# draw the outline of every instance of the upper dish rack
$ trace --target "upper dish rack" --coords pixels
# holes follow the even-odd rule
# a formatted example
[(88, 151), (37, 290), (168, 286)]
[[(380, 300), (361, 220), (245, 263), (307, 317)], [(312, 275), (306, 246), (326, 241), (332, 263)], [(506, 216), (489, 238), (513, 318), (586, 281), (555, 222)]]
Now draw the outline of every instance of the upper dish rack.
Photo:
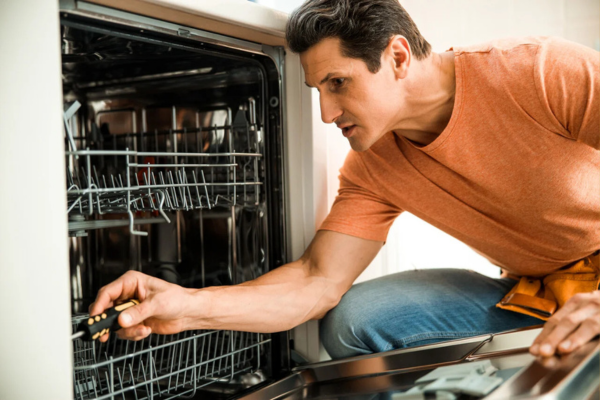
[[(263, 155), (259, 152), (261, 137), (257, 129), (254, 100), (250, 99), (248, 107), (250, 122), (232, 124), (230, 111), (225, 125), (218, 126), (155, 130), (151, 132), (135, 132), (110, 136), (115, 143), (112, 149), (77, 150), (76, 140), (86, 144), (87, 137), (73, 135), (75, 113), (80, 105), (76, 102), (64, 114), (67, 140), (71, 150), (65, 152), (67, 159), (67, 212), (69, 216), (69, 230), (77, 234), (88, 229), (128, 225), (132, 234), (147, 236), (146, 232), (136, 230), (135, 225), (170, 221), (167, 212), (205, 208), (209, 209), (219, 206), (258, 205), (262, 184), (260, 172)], [(126, 213), (129, 219), (93, 219), (85, 220), (84, 216), (110, 214)], [(124, 138), (136, 148), (162, 150), (158, 151), (139, 151), (128, 148), (118, 149), (116, 143), (117, 137)], [(220, 146), (212, 146), (209, 138), (216, 138)], [(161, 148), (159, 140), (169, 144)], [(208, 152), (187, 152), (191, 149)], [(175, 121), (175, 106), (172, 117)]]
[[(256, 205), (261, 183), (257, 175), (257, 160), (263, 155), (256, 153), (229, 153), (215, 154), (193, 153), (172, 153), (121, 151), (100, 151), (86, 150), (65, 153), (70, 156), (77, 156), (84, 159), (85, 168), (75, 177), (69, 173), (67, 194), (68, 204), (68, 213), (75, 211), (79, 214), (98, 214), (126, 212), (129, 217), (129, 223), (132, 234), (147, 234), (133, 229), (136, 211), (156, 211), (169, 223), (166, 211), (188, 210), (202, 208), (210, 208), (220, 205), (235, 205), (240, 198), (246, 204), (252, 200)], [(122, 158), (126, 166), (125, 174), (110, 175), (108, 178), (104, 175), (99, 176), (92, 164), (92, 158), (106, 156)], [(183, 163), (173, 163), (168, 160), (182, 156), (191, 161)], [(165, 161), (141, 163), (136, 162), (135, 158), (148, 158)], [(204, 159), (228, 158), (230, 162), (203, 162)], [(216, 181), (214, 177), (226, 178), (222, 181)], [(241, 175), (235, 169), (244, 169)], [(239, 174), (243, 180), (238, 181)], [(204, 170), (210, 170), (206, 175)]]

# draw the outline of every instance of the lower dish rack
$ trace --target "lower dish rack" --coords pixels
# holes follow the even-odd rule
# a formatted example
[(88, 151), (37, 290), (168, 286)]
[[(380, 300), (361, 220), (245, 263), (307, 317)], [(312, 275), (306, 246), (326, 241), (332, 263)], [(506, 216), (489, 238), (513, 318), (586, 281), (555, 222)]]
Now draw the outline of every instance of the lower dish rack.
[[(261, 357), (272, 340), (263, 334), (232, 331), (212, 331), (188, 331), (173, 335), (151, 335), (147, 338), (137, 342), (118, 339), (113, 334), (107, 343), (89, 342), (78, 339), (73, 342), (74, 358), (74, 398), (79, 400), (88, 399), (169, 399), (194, 396), (197, 390), (218, 382), (236, 384), (240, 390), (265, 379), (261, 369)], [(77, 316), (72, 319), (74, 331), (79, 322), (89, 316)]]

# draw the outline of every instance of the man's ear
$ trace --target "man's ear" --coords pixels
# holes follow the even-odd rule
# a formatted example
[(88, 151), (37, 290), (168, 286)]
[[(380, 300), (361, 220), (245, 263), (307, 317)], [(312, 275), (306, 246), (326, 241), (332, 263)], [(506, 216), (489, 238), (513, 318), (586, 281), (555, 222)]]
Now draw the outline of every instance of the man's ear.
[(412, 58), (412, 54), (409, 43), (405, 37), (401, 35), (394, 35), (390, 40), (384, 52), (388, 55), (393, 67), (397, 79), (402, 79), (406, 78)]

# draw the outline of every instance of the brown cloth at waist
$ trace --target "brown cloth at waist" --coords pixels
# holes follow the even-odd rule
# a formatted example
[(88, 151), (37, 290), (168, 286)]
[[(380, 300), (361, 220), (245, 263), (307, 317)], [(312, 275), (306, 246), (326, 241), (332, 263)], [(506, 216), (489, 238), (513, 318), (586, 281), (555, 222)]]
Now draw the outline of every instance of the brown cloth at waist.
[(599, 289), (600, 281), (600, 250), (591, 255), (568, 265), (551, 274), (541, 278), (521, 277), (519, 281), (495, 307), (532, 316), (546, 321), (572, 297), (578, 293), (592, 292)]

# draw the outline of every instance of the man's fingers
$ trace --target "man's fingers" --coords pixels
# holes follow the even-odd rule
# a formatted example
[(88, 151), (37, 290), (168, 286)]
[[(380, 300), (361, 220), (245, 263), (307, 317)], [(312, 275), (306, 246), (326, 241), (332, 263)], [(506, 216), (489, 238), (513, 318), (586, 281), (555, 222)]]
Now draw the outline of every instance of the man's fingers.
[[(569, 323), (568, 319), (572, 317), (573, 313), (581, 306), (583, 300), (581, 295), (576, 295), (565, 303), (566, 304), (546, 322), (542, 331), (533, 342), (529, 352), (535, 355), (540, 355), (541, 347), (543, 343), (547, 342), (548, 338), (558, 335), (563, 334), (562, 338), (576, 328), (576, 326), (572, 328), (572, 330), (565, 333), (563, 332), (564, 328), (560, 331), (556, 333), (553, 331), (558, 327)], [(544, 350), (548, 350), (547, 346)]]
[(147, 300), (142, 302), (138, 305), (131, 307), (122, 312), (119, 317), (118, 322), (121, 327), (126, 328), (134, 326), (143, 323), (143, 321), (153, 316), (153, 308), (151, 304), (152, 302), (151, 300)]
[(96, 301), (91, 305), (90, 310), (90, 315), (96, 315), (101, 314), (105, 310), (113, 306), (114, 306), (116, 300), (120, 298), (123, 291), (122, 288), (123, 287), (121, 278), (120, 278), (106, 286), (102, 287), (97, 294)]
[(541, 333), (534, 339), (532, 347), (534, 347), (537, 343), (538, 347), (552, 332), (560, 323), (560, 321), (569, 316), (572, 312), (576, 310), (579, 305), (579, 303), (576, 298), (575, 301), (573, 298), (566, 302), (564, 306), (553, 315), (544, 326)]
[(559, 320), (556, 326), (548, 336), (540, 343), (539, 350), (539, 354), (543, 356), (551, 356), (555, 353), (559, 344), (579, 328), (579, 327), (594, 311), (593, 307), (588, 307), (581, 308)]
[(597, 335), (600, 334), (600, 316), (593, 314), (585, 320), (579, 327), (579, 328), (558, 345), (558, 351), (562, 354), (570, 353), (588, 342)]
[[(114, 306), (115, 305), (113, 301), (109, 301), (108, 303), (103, 303), (107, 305), (106, 306), (98, 305), (98, 299), (96, 299), (96, 301), (91, 304), (88, 308), (88, 313), (92, 316), (101, 314), (103, 311)], [(101, 310), (99, 312), (95, 312), (97, 308)]]
[(532, 344), (530, 348), (530, 353), (536, 356), (540, 354), (540, 346), (554, 330), (559, 324), (560, 320), (555, 315), (550, 319), (546, 323), (542, 331), (535, 339)]
[(104, 335), (99, 338), (99, 341), (103, 343), (107, 342), (109, 338), (109, 334), (108, 333)]
[(117, 333), (118, 337), (122, 339), (133, 340), (137, 341), (145, 338), (149, 336), (152, 332), (151, 328), (140, 324), (127, 328), (120, 329)]
[(100, 314), (105, 310), (115, 305), (116, 301), (120, 300), (124, 300), (135, 297), (138, 291), (139, 280), (143, 275), (134, 271), (130, 271), (125, 274), (113, 282), (101, 288), (98, 293), (96, 300), (90, 307), (90, 315), (96, 315)]

